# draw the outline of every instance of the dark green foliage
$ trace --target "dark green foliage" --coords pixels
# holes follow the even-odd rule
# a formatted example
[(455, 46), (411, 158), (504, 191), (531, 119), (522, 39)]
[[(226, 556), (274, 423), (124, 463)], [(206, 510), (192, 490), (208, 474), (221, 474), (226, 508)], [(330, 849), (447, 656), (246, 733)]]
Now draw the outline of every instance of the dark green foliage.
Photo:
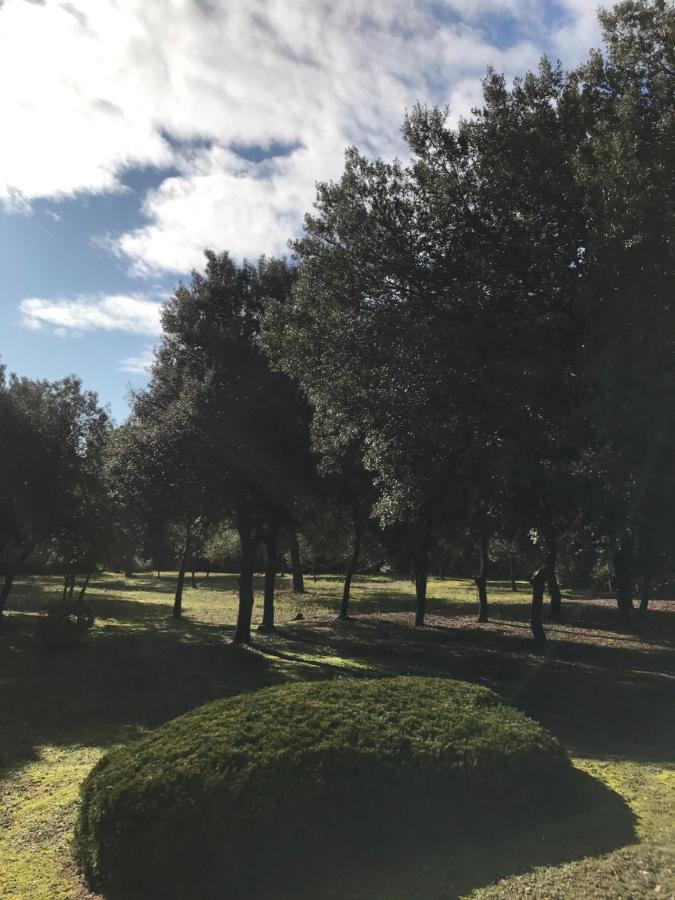
[(484, 688), (439, 678), (400, 677), (388, 679), (291, 684), (209, 704), (169, 723), (148, 738), (107, 754), (84, 782), (76, 839), (78, 858), (90, 884), (112, 898), (257, 897), (297, 890), (332, 870), (333, 879), (397, 853), (418, 835), (443, 834), (445, 840), (472, 832), (489, 810), (490, 825), (516, 818), (545, 782), (551, 798), (571, 769), (558, 743), (543, 729)]
[(86, 604), (77, 601), (68, 603), (51, 603), (42, 611), (38, 627), (38, 635), (45, 649), (52, 650), (59, 650), (74, 649), (81, 646), (95, 622), (94, 615)]
[(79, 379), (72, 376), (53, 382), (11, 376), (6, 382), (0, 366), (0, 570), (5, 576), (0, 595), (0, 613), (1, 617), (15, 577), (38, 544), (51, 539), (61, 545), (61, 554), (68, 559), (68, 570), (82, 561), (91, 567), (95, 561), (101, 518), (100, 455), (109, 431), (108, 417), (94, 393), (83, 390)]

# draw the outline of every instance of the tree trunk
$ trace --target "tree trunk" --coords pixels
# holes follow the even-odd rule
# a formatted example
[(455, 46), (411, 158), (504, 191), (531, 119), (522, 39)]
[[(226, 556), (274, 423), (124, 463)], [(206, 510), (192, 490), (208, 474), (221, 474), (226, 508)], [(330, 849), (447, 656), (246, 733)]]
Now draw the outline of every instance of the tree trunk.
[(182, 617), (182, 602), (184, 582), (186, 570), (191, 548), (192, 534), (192, 526), (190, 523), (186, 530), (186, 538), (184, 548), (181, 557), (175, 594), (173, 609), (173, 619), (179, 619)]
[(416, 551), (415, 566), (416, 615), (415, 624), (416, 627), (423, 627), (425, 623), (426, 607), (426, 601), (428, 573), (428, 561), (430, 537), (430, 524), (425, 522), (420, 540)]
[(626, 535), (621, 540), (614, 556), (615, 584), (617, 605), (623, 616), (629, 617), (633, 607), (633, 585), (632, 562), (632, 542), (630, 537)]
[(354, 514), (354, 525), (353, 546), (352, 553), (344, 582), (342, 599), (339, 618), (343, 620), (347, 620), (349, 616), (350, 593), (352, 580), (358, 563), (361, 549), (362, 537), (362, 529), (358, 514)]
[(515, 578), (515, 570), (513, 557), (510, 557), (509, 561), (510, 575), (511, 588), (513, 592), (517, 592), (518, 590), (517, 584)]
[(640, 576), (640, 588), (639, 592), (640, 600), (640, 611), (645, 613), (648, 609), (652, 588), (652, 573), (655, 563), (655, 558), (652, 529), (643, 523), (642, 527), (640, 530), (638, 557)]
[(197, 585), (195, 577), (196, 573), (194, 568), (192, 568), (191, 571), (191, 586), (196, 589)]
[(550, 599), (551, 619), (556, 622), (561, 621), (562, 615), (562, 598), (556, 575), (557, 557), (557, 544), (555, 535), (551, 530), (548, 540), (547, 569), (547, 580)]
[(275, 585), (278, 566), (277, 552), (278, 530), (278, 523), (273, 522), (268, 525), (265, 535), (265, 552), (264, 597), (263, 618), (259, 630), (268, 631), (273, 630), (275, 625), (275, 609), (274, 605)]
[(547, 639), (544, 631), (542, 618), (543, 612), (543, 599), (548, 575), (546, 566), (542, 566), (536, 571), (531, 580), (532, 590), (531, 626), (533, 637), (536, 642), (541, 643)]
[(76, 584), (76, 576), (73, 572), (70, 577), (68, 592), (68, 599), (72, 599), (73, 594)]
[(488, 606), (487, 583), (487, 576), (489, 564), (489, 557), (488, 536), (486, 530), (481, 530), (480, 541), (480, 572), (474, 579), (478, 590), (479, 606), (478, 622), (488, 622)]
[(0, 591), (0, 618), (4, 613), (6, 603), (10, 593), (16, 573), (12, 572), (5, 573), (2, 589)]
[(293, 592), (298, 593), (305, 593), (304, 581), (297, 532), (291, 531), (290, 544), (291, 562), (293, 586)]
[(35, 542), (32, 542), (26, 546), (17, 559), (13, 567), (6, 572), (2, 588), (0, 591), (0, 618), (3, 616), (10, 593), (16, 576), (20, 571), (35, 547)]
[(253, 578), (254, 573), (256, 542), (255, 528), (248, 510), (242, 507), (239, 512), (237, 518), (237, 526), (240, 542), (240, 573), (238, 581), (239, 589), (239, 603), (237, 621), (233, 640), (233, 644), (251, 644), (251, 623), (254, 600)]
[(640, 608), (641, 612), (646, 612), (648, 609), (651, 592), (652, 583), (651, 576), (646, 573), (642, 575), (640, 587)]
[(83, 603), (90, 579), (90, 574), (89, 571), (86, 575), (85, 580), (80, 590), (78, 598), (78, 603)]

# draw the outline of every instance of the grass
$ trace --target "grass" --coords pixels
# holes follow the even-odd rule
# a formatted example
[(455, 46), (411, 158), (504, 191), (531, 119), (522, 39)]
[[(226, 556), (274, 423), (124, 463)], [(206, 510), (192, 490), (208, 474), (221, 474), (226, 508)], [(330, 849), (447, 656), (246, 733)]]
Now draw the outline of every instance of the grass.
[(294, 596), (286, 579), (281, 580), (277, 634), (259, 636), (254, 651), (229, 647), (236, 614), (235, 577), (198, 577), (198, 587), (185, 589), (185, 621), (175, 624), (170, 619), (173, 578), (144, 575), (128, 580), (106, 574), (93, 581), (89, 600), (98, 619), (88, 645), (79, 651), (46, 654), (35, 639), (37, 611), (60, 592), (60, 579), (27, 578), (16, 583), (0, 644), (0, 896), (18, 900), (87, 897), (69, 852), (79, 784), (103, 751), (146, 734), (148, 730), (207, 701), (289, 681), (410, 674), (451, 677), (489, 686), (548, 728), (570, 750), (575, 766), (606, 786), (635, 819), (630, 834), (615, 835), (616, 812), (596, 824), (594, 840), (585, 828), (568, 828), (558, 837), (560, 852), (541, 853), (538, 836), (491, 863), (479, 852), (458, 881), (428, 869), (416, 874), (415, 897), (438, 900), (463, 895), (478, 897), (674, 897), (675, 885), (675, 607), (662, 600), (630, 632), (621, 629), (612, 603), (566, 596), (564, 623), (547, 626), (549, 642), (537, 653), (529, 639), (526, 593), (511, 594), (506, 585), (491, 585), (492, 623), (475, 624), (475, 590), (469, 581), (431, 581), (429, 629), (412, 629), (413, 592), (410, 583), (386, 578), (358, 578), (354, 586), (354, 618), (348, 623), (335, 622), (340, 596), (340, 580), (329, 576), (307, 580), (308, 595)]

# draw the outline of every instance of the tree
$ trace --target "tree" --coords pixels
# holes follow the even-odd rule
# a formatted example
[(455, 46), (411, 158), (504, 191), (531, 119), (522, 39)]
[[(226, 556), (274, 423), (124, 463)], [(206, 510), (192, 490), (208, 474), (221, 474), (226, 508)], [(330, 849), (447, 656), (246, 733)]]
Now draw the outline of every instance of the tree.
[[(342, 434), (344, 444), (358, 436), (379, 494), (374, 511), (385, 521), (408, 521), (413, 540), (418, 624), (423, 624), (429, 549), (435, 532), (457, 517), (462, 474), (473, 471), (504, 474), (517, 466), (525, 471), (521, 478), (507, 477), (508, 484), (529, 496), (526, 504), (537, 521), (547, 516), (547, 534), (568, 514), (555, 503), (564, 493), (572, 444), (571, 412), (578, 394), (579, 289), (584, 228), (582, 194), (572, 177), (573, 159), (588, 125), (581, 114), (577, 86), (544, 60), (538, 75), (529, 74), (509, 92), (501, 78), (491, 72), (485, 83), (485, 106), (455, 130), (448, 129), (443, 111), (417, 107), (405, 122), (404, 133), (413, 153), (412, 164), (369, 162), (353, 149), (347, 152), (344, 174), (338, 183), (319, 185), (315, 213), (306, 217), (303, 236), (293, 245), (302, 269), (284, 328), (285, 369), (298, 377), (315, 411), (315, 428)], [(470, 501), (477, 511), (497, 506), (490, 476)]]
[(200, 431), (197, 425), (199, 413), (196, 389), (186, 382), (179, 393), (171, 395), (164, 384), (155, 378), (148, 389), (135, 395), (133, 413), (129, 420), (115, 432), (107, 462), (107, 471), (113, 499), (119, 508), (134, 510), (138, 533), (151, 534), (151, 542), (155, 546), (159, 524), (175, 526), (180, 536), (179, 567), (172, 613), (174, 619), (181, 619), (185, 573), (191, 558), (195, 529), (208, 510), (209, 498), (207, 494), (208, 468), (213, 459), (203, 448)]
[(293, 590), (296, 593), (304, 594), (305, 590), (303, 570), (297, 530), (293, 525), (290, 529), (288, 538), (291, 563)]
[(454, 467), (454, 453), (457, 448), (458, 370), (450, 361), (461, 358), (453, 281), (440, 279), (429, 261), (434, 249), (422, 206), (417, 205), (415, 172), (398, 163), (370, 162), (353, 149), (347, 152), (344, 174), (338, 183), (319, 185), (315, 214), (306, 216), (304, 233), (294, 246), (301, 270), (291, 304), (277, 314), (277, 358), (284, 370), (298, 379), (314, 411), (314, 441), (337, 441), (342, 449), (355, 443), (363, 449), (362, 463), (376, 485), (377, 499), (372, 511), (384, 524), (405, 520), (414, 546), (418, 625), (424, 624), (428, 558), (434, 528), (440, 521)]
[(612, 543), (618, 606), (627, 616), (632, 608), (636, 554), (646, 566), (650, 554), (645, 552), (658, 517), (652, 515), (663, 492), (672, 495), (673, 419), (675, 376), (672, 336), (675, 325), (671, 282), (675, 265), (672, 237), (675, 209), (675, 185), (673, 111), (675, 104), (675, 6), (664, 0), (629, 0), (600, 15), (609, 53), (595, 53), (578, 74), (588, 112), (594, 124), (588, 152), (579, 158), (578, 179), (587, 192), (590, 224), (586, 255), (588, 274), (584, 299), (587, 324), (587, 376), (593, 387), (588, 407), (593, 426), (593, 453), (587, 461), (586, 472), (595, 472), (594, 485), (601, 524)]
[(82, 390), (81, 382), (73, 376), (54, 382), (21, 378), (12, 374), (7, 382), (3, 375), (0, 384), (0, 503), (3, 514), (1, 557), (3, 562), (4, 582), (0, 594), (0, 617), (4, 611), (15, 577), (38, 543), (77, 532), (76, 523), (85, 521), (90, 512), (88, 505), (92, 482), (108, 432), (108, 415), (100, 406), (94, 393)]
[(265, 625), (273, 628), (274, 585), (277, 568), (277, 537), (281, 522), (293, 519), (294, 505), (310, 466), (307, 409), (290, 379), (270, 367), (259, 341), (262, 311), (269, 300), (284, 301), (295, 275), (283, 260), (261, 260), (257, 266), (235, 263), (226, 252), (219, 255), (208, 251), (204, 275), (193, 271), (190, 286), (180, 285), (163, 312), (164, 334), (159, 348), (147, 397), (140, 401), (141, 409), (152, 399), (153, 419), (188, 391), (190, 399), (188, 446), (178, 456), (191, 455), (196, 466), (197, 478), (215, 518), (230, 519), (238, 530), (240, 545), (239, 606), (234, 642), (250, 644), (253, 601), (253, 576), (257, 545), (264, 537), (266, 546)]

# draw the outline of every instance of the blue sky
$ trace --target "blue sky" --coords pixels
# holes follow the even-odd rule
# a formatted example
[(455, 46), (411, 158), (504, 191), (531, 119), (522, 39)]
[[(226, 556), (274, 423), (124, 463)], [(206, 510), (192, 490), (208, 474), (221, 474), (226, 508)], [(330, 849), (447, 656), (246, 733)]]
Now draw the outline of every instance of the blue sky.
[(451, 117), (467, 114), (480, 97), (480, 79), (490, 64), (510, 77), (535, 66), (543, 51), (572, 67), (600, 42), (594, 7), (585, 0), (368, 0), (187, 0), (152, 4), (139, 0), (0, 0), (0, 80), (11, 87), (0, 94), (0, 117), (4, 125), (0, 159), (0, 354), (10, 370), (33, 377), (58, 378), (74, 372), (109, 405), (118, 422), (127, 415), (126, 386), (141, 386), (159, 331), (160, 302), (201, 262), (203, 248), (227, 249), (239, 258), (282, 252), (312, 202), (316, 180), (339, 176), (344, 148), (353, 142), (370, 155), (405, 155), (399, 131), (404, 111), (418, 100), (450, 106)]

